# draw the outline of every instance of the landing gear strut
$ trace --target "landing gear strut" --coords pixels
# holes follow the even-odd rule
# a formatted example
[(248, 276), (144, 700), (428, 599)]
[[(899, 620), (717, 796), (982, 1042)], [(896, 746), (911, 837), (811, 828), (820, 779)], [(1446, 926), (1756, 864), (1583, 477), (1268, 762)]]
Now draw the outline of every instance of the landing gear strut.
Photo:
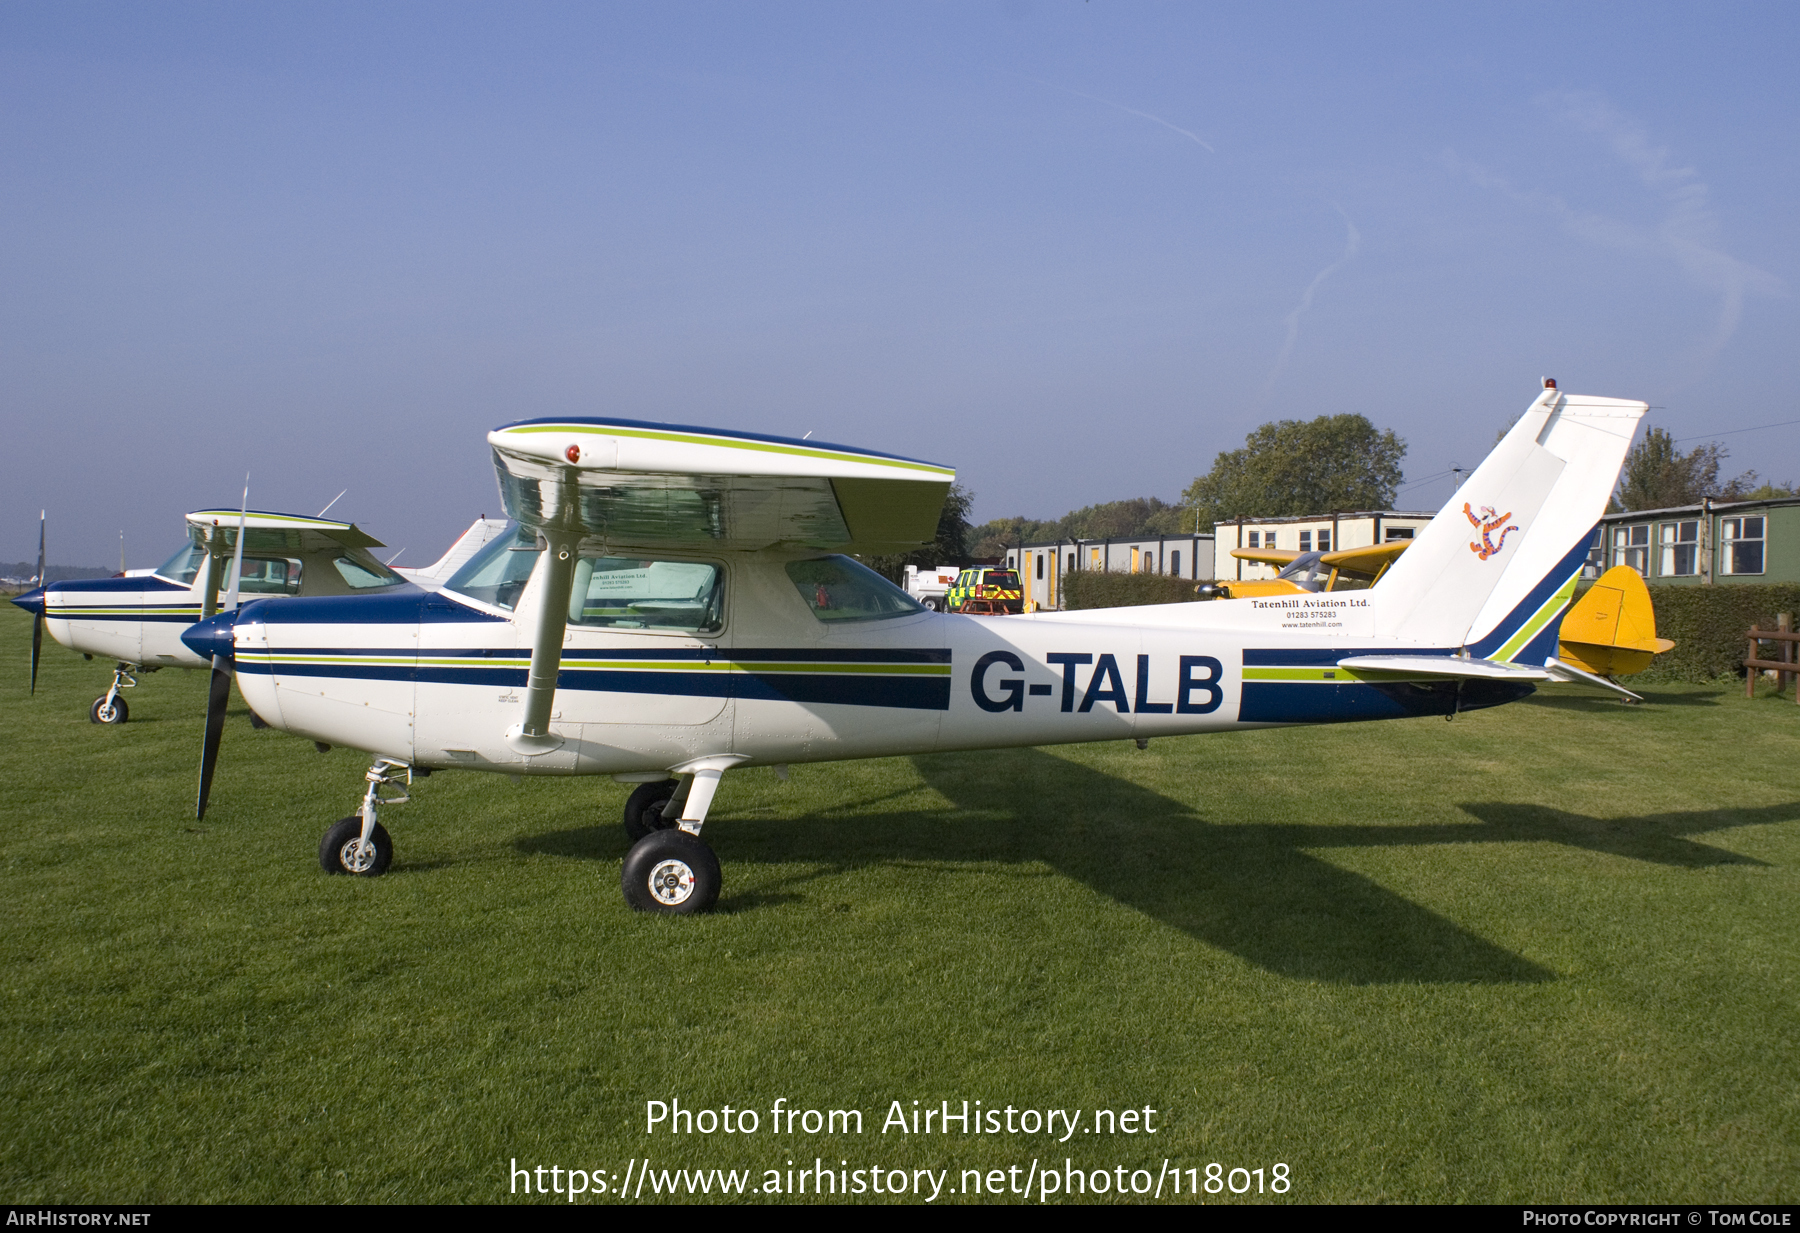
[(134, 666), (124, 662), (117, 662), (113, 681), (107, 692), (95, 700), (90, 709), (90, 722), (115, 726), (127, 722), (129, 715), (129, 708), (120, 693), (121, 689), (134, 687), (138, 684), (133, 674)]
[(382, 757), (376, 760), (365, 776), (368, 785), (360, 812), (335, 823), (322, 838), (319, 853), (320, 864), (327, 873), (375, 877), (387, 872), (395, 852), (390, 836), (376, 819), (380, 805), (396, 805), (408, 802), (410, 797), (403, 789), (399, 795), (382, 796), (379, 789), (385, 784), (411, 784), (412, 770), (406, 764)]
[(636, 825), (642, 829), (622, 864), (621, 883), (624, 899), (634, 910), (667, 914), (695, 914), (715, 905), (722, 886), (722, 873), (717, 857), (699, 836), (723, 772), (743, 759), (732, 756), (706, 759), (678, 770), (686, 775), (678, 788), (670, 781), (640, 786), (627, 805), (626, 823), (629, 834)]

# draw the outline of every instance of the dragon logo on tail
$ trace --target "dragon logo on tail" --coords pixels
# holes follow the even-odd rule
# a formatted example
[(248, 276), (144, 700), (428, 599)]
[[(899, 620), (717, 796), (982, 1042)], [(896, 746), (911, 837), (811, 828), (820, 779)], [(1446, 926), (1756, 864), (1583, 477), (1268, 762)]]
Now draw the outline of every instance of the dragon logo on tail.
[(1469, 546), (1483, 562), (1500, 551), (1509, 532), (1519, 529), (1516, 525), (1508, 525), (1501, 530), (1498, 543), (1492, 537), (1492, 533), (1512, 516), (1511, 512), (1496, 515), (1494, 508), (1490, 506), (1481, 507), (1479, 514), (1472, 509), (1470, 504), (1466, 502), (1463, 511), (1473, 526), (1480, 528), (1481, 542), (1471, 542)]

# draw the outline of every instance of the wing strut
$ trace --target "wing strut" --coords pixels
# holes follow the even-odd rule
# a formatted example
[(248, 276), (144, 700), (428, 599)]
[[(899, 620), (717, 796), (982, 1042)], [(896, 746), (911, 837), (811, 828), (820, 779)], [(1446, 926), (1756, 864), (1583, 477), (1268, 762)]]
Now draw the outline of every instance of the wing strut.
[(542, 595), (536, 617), (523, 720), (508, 730), (504, 738), (512, 749), (528, 757), (550, 753), (563, 745), (563, 739), (550, 733), (550, 725), (581, 533), (544, 528), (539, 531), (547, 545), (535, 588)]

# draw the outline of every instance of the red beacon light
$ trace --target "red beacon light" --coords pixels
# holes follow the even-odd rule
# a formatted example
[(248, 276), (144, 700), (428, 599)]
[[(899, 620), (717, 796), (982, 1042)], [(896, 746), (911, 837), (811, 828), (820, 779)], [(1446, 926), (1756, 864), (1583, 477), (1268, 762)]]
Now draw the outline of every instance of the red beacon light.
[(571, 464), (578, 463), (580, 459), (581, 452), (578, 444), (570, 444), (565, 451), (565, 456)]
[(1554, 390), (1558, 388), (1556, 378), (1546, 377), (1542, 379), (1543, 388), (1549, 390)]

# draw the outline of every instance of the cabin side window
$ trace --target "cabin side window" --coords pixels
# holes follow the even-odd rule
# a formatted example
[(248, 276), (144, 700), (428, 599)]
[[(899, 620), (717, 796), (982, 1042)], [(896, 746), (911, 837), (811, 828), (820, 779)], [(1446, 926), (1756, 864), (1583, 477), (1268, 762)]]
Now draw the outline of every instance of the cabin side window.
[(577, 559), (569, 606), (568, 623), (591, 628), (638, 629), (699, 634), (716, 632), (723, 627), (723, 571), (709, 563), (592, 556), (582, 556)]

